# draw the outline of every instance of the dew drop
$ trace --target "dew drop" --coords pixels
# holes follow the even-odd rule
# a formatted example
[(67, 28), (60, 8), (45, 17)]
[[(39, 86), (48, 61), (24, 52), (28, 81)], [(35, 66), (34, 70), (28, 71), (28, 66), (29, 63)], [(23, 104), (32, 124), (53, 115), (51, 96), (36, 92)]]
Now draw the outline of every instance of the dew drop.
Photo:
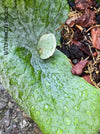
[(47, 104), (44, 105), (44, 110), (46, 111), (50, 111), (50, 106)]
[(45, 81), (45, 85), (48, 89), (50, 87), (50, 83), (47, 81)]
[(34, 111), (35, 109), (34, 105), (33, 107), (32, 105), (31, 110)]
[(60, 128), (59, 127), (56, 133), (57, 134), (63, 134), (63, 130)]
[(65, 111), (68, 112), (70, 111), (68, 107), (64, 106)]
[(42, 76), (40, 77), (45, 78), (46, 76), (46, 75), (42, 73)]
[(38, 111), (37, 110), (35, 114), (37, 115), (40, 115), (40, 112)]
[(93, 104), (92, 108), (95, 110), (96, 108)]
[(90, 116), (91, 114), (91, 112), (90, 111), (85, 112), (88, 113), (86, 114)]
[(74, 125), (77, 125), (78, 123), (78, 118), (76, 116), (74, 119)]
[(83, 91), (82, 92), (82, 98), (83, 96), (85, 100), (88, 96), (88, 92), (89, 91), (85, 90)]
[(79, 104), (78, 106), (74, 106), (74, 110), (77, 111), (79, 111)]
[(71, 123), (71, 121), (69, 117), (65, 117), (64, 120), (64, 122), (67, 124), (65, 125), (70, 125)]
[(49, 126), (50, 122), (51, 124), (52, 118), (49, 118), (46, 122)]
[(96, 95), (97, 93), (97, 91), (94, 91), (93, 94)]

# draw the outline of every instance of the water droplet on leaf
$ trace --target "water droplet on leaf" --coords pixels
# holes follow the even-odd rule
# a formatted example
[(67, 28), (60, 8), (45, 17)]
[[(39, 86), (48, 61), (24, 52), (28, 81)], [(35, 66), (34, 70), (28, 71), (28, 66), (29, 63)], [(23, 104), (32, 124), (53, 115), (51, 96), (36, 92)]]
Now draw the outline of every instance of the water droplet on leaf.
[(70, 111), (68, 107), (64, 106), (64, 110), (67, 112), (69, 112)]
[(31, 110), (34, 111), (35, 109), (34, 105), (33, 107), (32, 105)]
[(37, 110), (35, 114), (37, 115), (40, 115), (40, 112), (38, 111)]
[(69, 117), (65, 117), (64, 122), (67, 124), (65, 125), (70, 125), (71, 123), (71, 121)]
[(52, 118), (49, 118), (46, 122), (49, 126), (50, 122), (51, 124)]
[(59, 128), (58, 129), (56, 133), (57, 134), (63, 134), (63, 130)]
[(87, 115), (91, 115), (91, 112), (89, 111), (87, 111)]
[(76, 116), (74, 119), (74, 124), (77, 125), (78, 123), (78, 118)]
[(49, 111), (50, 110), (50, 106), (47, 104), (45, 104), (44, 109), (45, 111)]

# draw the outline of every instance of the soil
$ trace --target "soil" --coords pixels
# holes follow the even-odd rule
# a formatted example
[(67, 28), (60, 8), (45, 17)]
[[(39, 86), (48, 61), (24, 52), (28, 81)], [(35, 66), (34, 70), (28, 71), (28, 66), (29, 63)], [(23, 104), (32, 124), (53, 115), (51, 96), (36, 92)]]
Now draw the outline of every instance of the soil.
[(42, 133), (38, 127), (35, 123), (34, 121), (27, 117), (27, 115), (20, 109), (18, 105), (11, 97), (3, 87), (1, 83), (0, 84), (0, 134), (42, 134)]

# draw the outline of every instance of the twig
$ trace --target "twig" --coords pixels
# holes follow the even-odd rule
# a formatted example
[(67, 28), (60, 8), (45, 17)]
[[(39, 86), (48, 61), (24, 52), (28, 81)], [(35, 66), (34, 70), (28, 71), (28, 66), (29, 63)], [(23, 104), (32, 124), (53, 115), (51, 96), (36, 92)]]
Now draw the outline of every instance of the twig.
[(87, 29), (86, 33), (90, 31), (91, 29), (96, 27), (100, 27), (100, 25), (94, 25), (96, 26), (92, 26), (88, 29)]

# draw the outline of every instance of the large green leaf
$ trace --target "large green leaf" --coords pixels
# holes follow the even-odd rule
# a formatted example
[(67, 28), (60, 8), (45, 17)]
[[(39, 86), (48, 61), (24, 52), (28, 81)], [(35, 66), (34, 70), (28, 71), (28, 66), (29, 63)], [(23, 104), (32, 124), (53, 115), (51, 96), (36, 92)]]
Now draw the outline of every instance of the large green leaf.
[[(14, 3), (16, 1), (10, 0), (1, 0), (0, 3), (0, 80), (4, 86), (11, 95), (25, 111), (38, 125), (43, 133), (44, 134), (96, 134), (100, 126), (100, 91), (82, 79), (77, 76), (73, 76), (71, 73), (71, 66), (66, 56), (57, 50), (53, 56), (47, 60), (41, 60), (36, 49), (36, 46), (41, 35), (52, 32), (56, 35), (57, 41), (59, 45), (59, 38), (60, 32), (54, 32), (59, 27), (59, 23), (64, 21), (67, 17), (69, 7), (68, 6), (65, 0), (18, 0)], [(6, 5), (8, 8), (8, 20), (7, 17), (5, 21), (9, 23), (8, 30), (8, 39), (9, 55), (3, 55), (4, 50), (3, 46), (5, 41), (4, 37), (5, 15), (5, 9)]]

